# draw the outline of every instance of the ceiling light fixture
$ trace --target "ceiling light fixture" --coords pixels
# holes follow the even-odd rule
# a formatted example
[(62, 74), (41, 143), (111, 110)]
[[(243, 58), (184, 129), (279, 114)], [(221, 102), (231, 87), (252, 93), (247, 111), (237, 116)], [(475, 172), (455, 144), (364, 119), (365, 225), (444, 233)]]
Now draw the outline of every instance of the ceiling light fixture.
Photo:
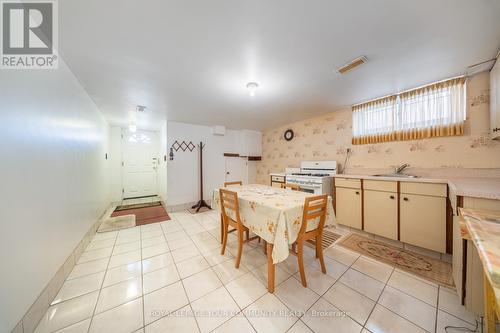
[(137, 126), (133, 123), (129, 125), (129, 131), (133, 133), (135, 133), (137, 130)]
[(250, 96), (252, 96), (252, 97), (256, 95), (256, 91), (259, 86), (256, 82), (249, 82), (246, 86), (249, 91)]
[(146, 106), (141, 105), (137, 105), (136, 107), (136, 111), (139, 112), (144, 112), (146, 108)]

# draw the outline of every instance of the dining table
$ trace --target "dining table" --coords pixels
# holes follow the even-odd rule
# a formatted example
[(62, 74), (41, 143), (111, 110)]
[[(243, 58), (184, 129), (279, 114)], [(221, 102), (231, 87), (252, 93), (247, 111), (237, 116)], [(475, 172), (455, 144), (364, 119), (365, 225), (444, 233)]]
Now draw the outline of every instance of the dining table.
[[(316, 194), (279, 188), (258, 184), (250, 184), (248, 185), (237, 185), (223, 188), (237, 193), (241, 220), (243, 225), (266, 242), (268, 269), (268, 291), (273, 294), (275, 282), (275, 265), (287, 259), (290, 253), (289, 247), (296, 241), (302, 225), (303, 214), (305, 199)], [(332, 203), (332, 198), (328, 195), (328, 201), (325, 226), (335, 225), (335, 216)], [(220, 212), (220, 206), (219, 187), (213, 190), (212, 207)], [(318, 226), (319, 218), (308, 222), (307, 230), (313, 230)]]

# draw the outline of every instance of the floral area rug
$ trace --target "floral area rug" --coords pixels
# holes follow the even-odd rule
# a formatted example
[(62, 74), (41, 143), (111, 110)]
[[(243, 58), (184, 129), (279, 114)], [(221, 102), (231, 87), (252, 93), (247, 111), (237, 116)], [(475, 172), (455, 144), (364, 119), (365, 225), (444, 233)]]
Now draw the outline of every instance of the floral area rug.
[(403, 249), (372, 239), (364, 237), (355, 233), (353, 233), (339, 240), (336, 244), (361, 254), (388, 264), (400, 269), (416, 275), (435, 283), (452, 288), (454, 288), (454, 284), (452, 276), (452, 268), (451, 264), (446, 262)]

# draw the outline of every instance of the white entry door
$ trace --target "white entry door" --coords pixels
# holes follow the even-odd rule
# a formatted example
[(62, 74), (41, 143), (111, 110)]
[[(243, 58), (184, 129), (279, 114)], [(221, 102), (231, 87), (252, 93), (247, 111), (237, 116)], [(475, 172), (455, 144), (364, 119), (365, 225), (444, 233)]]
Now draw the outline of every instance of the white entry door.
[(248, 182), (247, 171), (247, 163), (246, 159), (239, 157), (226, 157), (225, 162), (225, 168), (226, 170), (225, 181), (241, 181), (245, 184), (249, 183)]
[(159, 160), (159, 136), (157, 132), (147, 131), (137, 131), (133, 133), (126, 130), (122, 130), (123, 180), (123, 198), (131, 198), (158, 195), (158, 177), (157, 173)]

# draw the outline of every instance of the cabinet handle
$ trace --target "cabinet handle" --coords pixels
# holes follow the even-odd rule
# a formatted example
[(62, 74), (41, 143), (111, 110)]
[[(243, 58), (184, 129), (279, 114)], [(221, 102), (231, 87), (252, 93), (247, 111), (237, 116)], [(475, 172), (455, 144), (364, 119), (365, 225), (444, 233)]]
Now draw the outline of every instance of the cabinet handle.
[(358, 195), (361, 193), (358, 191), (355, 192), (357, 196)]
[(394, 199), (396, 198), (392, 195), (391, 194), (390, 199)]
[(405, 197), (405, 198), (402, 199), (405, 201), (409, 201), (409, 199)]

